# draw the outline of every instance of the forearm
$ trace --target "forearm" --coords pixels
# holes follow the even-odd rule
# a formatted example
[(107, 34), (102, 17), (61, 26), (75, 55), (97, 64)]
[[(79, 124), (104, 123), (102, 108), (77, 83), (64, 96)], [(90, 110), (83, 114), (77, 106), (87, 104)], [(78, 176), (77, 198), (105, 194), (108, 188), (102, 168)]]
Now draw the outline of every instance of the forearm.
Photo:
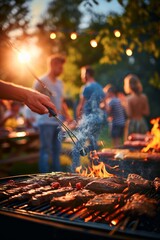
[(16, 101), (25, 102), (25, 100), (26, 100), (28, 96), (28, 92), (27, 92), (26, 88), (18, 85), (18, 87), (16, 84), (4, 82), (5, 81), (0, 80), (0, 97), (1, 99), (16, 100)]
[(1, 80), (0, 81), (0, 98), (3, 99), (14, 100), (22, 102), (26, 105), (33, 111), (37, 113), (42, 114), (48, 113), (48, 108), (47, 110), (46, 106), (52, 108), (56, 113), (57, 111), (54, 105), (51, 101), (49, 97), (35, 90), (11, 83), (7, 83)]

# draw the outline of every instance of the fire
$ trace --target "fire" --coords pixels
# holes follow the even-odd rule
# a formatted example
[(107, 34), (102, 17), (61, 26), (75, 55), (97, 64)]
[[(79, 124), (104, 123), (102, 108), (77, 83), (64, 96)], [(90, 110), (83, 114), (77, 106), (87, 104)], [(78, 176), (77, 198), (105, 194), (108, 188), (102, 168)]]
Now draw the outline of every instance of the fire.
[(155, 119), (153, 119), (150, 121), (153, 126), (151, 130), (151, 134), (152, 138), (147, 146), (142, 149), (141, 151), (144, 152), (153, 151), (153, 150), (157, 152), (160, 150), (160, 117), (159, 117)]
[(87, 169), (82, 169), (82, 166), (80, 166), (76, 168), (76, 172), (83, 176), (92, 177), (102, 177), (100, 178), (107, 177), (113, 177), (114, 175), (109, 173), (106, 169), (106, 165), (102, 162), (99, 162), (98, 165), (94, 165), (92, 162), (91, 168), (89, 165), (88, 169), (86, 168)]

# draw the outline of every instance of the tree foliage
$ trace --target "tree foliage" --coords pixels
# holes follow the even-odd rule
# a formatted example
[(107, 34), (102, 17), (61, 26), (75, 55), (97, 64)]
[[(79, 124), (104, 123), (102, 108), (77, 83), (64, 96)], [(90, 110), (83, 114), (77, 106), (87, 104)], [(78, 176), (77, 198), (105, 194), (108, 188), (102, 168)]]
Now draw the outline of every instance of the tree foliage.
[[(159, 1), (155, 0), (147, 0), (149, 1), (143, 0), (134, 1), (128, 0), (129, 1), (122, 0), (118, 2), (120, 2), (124, 9), (123, 14), (121, 15), (115, 14), (107, 17), (106, 28), (101, 30), (100, 35), (99, 33), (98, 39), (104, 47), (104, 55), (102, 58), (103, 62), (111, 63), (111, 64), (121, 60), (121, 57), (125, 49), (129, 48), (134, 51), (135, 50), (139, 52), (143, 52), (144, 51), (150, 53), (157, 60), (160, 56), (160, 40), (159, 36), (160, 30), (159, 28), (160, 24), (160, 6)], [(121, 32), (121, 37), (117, 40), (113, 32), (113, 31), (117, 29)], [(114, 54), (114, 59), (112, 58)]]

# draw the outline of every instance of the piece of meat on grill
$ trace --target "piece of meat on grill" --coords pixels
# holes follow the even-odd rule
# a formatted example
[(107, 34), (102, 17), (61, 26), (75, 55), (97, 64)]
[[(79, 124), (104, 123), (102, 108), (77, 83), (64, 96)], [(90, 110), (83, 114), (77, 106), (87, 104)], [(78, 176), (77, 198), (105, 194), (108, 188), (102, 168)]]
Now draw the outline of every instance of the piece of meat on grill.
[(86, 208), (90, 210), (101, 211), (108, 211), (112, 210), (115, 205), (116, 207), (116, 205), (124, 202), (124, 194), (120, 193), (105, 193), (97, 195), (96, 196), (88, 201), (85, 205)]
[(153, 187), (152, 181), (145, 179), (139, 175), (137, 174), (131, 173), (130, 175), (129, 173), (126, 181), (128, 185), (128, 189), (134, 192), (140, 191), (144, 191), (152, 189)]
[(61, 184), (60, 185), (64, 187), (65, 186), (69, 186), (69, 185), (73, 187), (76, 187), (77, 182), (80, 182), (82, 186), (83, 187), (90, 182), (93, 181), (94, 178), (82, 176), (80, 175), (74, 175), (72, 176), (67, 176), (59, 177), (57, 181)]
[(73, 188), (71, 187), (62, 187), (60, 188), (55, 190), (51, 190), (49, 191), (43, 192), (40, 194), (36, 194), (29, 200), (28, 204), (32, 206), (38, 206), (42, 204), (42, 203), (49, 202), (53, 197), (57, 197), (65, 195), (68, 192), (73, 191)]
[(49, 185), (45, 186), (43, 186), (38, 188), (34, 188), (29, 190), (28, 191), (19, 193), (10, 197), (9, 196), (8, 202), (19, 201), (29, 200), (33, 195), (42, 193), (48, 191), (53, 190), (53, 188)]
[(68, 207), (74, 208), (83, 204), (87, 202), (87, 201), (95, 196), (95, 193), (89, 190), (85, 189), (80, 189), (82, 190), (75, 190), (66, 194), (66, 195), (59, 197), (53, 197), (50, 203), (51, 203), (51, 205), (63, 207), (67, 208)]
[(126, 203), (120, 210), (120, 212), (122, 212), (128, 215), (128, 214), (132, 216), (138, 216), (145, 215), (149, 217), (154, 217), (156, 214), (157, 208), (157, 204), (158, 204), (157, 200), (146, 197), (144, 194), (135, 193), (128, 199)]
[(120, 184), (115, 182), (110, 179), (106, 180), (108, 179), (99, 179), (101, 180), (96, 180), (89, 183), (85, 186), (85, 190), (86, 189), (90, 190), (98, 194), (105, 193), (120, 193), (126, 188), (126, 184), (124, 183), (125, 184)]
[(109, 181), (119, 184), (123, 184), (127, 186), (126, 181), (126, 179), (125, 178), (114, 175), (113, 177), (106, 177), (99, 179), (102, 181), (107, 180), (105, 181)]
[(35, 183), (37, 182), (31, 184), (25, 185), (27, 186), (13, 188), (6, 190), (6, 193), (10, 196), (23, 192), (25, 192), (31, 189), (35, 188), (40, 187), (39, 183)]
[(156, 192), (160, 192), (160, 178), (158, 177), (156, 177), (153, 181), (154, 189), (155, 187)]

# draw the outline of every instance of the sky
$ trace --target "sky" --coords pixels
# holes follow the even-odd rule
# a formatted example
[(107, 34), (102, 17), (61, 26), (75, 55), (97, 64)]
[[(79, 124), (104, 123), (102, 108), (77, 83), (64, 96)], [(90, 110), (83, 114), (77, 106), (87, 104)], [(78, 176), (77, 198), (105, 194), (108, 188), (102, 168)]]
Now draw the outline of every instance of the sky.
[[(113, 0), (110, 2), (105, 1), (107, 0), (97, 0), (99, 3), (99, 5), (97, 5), (93, 4), (93, 9), (95, 9), (95, 12), (101, 14), (107, 14), (111, 11), (117, 12), (120, 13), (122, 12), (122, 8), (118, 2), (116, 1), (118, 0)], [(32, 0), (31, 5), (32, 24), (33, 27), (43, 15), (44, 12), (47, 8), (48, 3), (52, 0), (45, 0), (41, 1), (37, 0)], [(84, 8), (84, 5), (83, 2), (80, 9), (83, 10), (85, 16), (81, 25), (81, 28), (83, 28), (87, 27), (87, 23), (89, 20), (90, 19), (88, 14), (86, 10), (86, 8)]]

